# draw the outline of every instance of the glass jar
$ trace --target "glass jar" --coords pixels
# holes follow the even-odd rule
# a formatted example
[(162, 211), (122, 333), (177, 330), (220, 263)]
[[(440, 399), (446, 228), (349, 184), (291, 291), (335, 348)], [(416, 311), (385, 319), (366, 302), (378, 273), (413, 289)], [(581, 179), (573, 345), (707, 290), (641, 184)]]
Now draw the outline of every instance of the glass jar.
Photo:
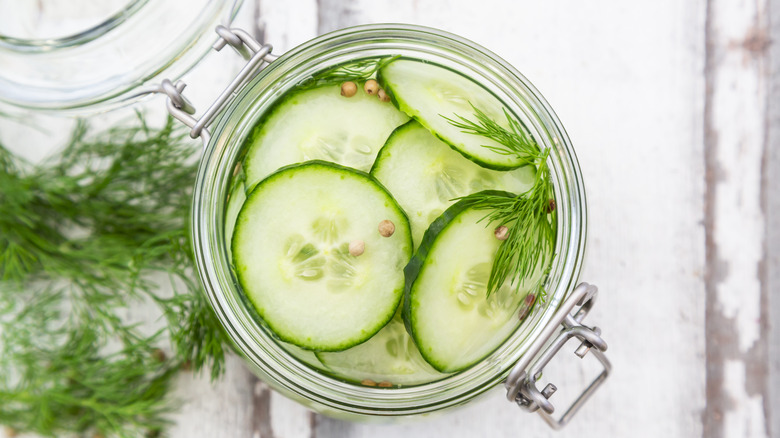
[[(464, 404), (504, 381), (510, 389), (510, 398), (535, 410), (545, 402), (519, 389), (521, 380), (536, 382), (539, 372), (535, 371), (528, 377), (524, 371), (562, 322), (567, 327), (579, 324), (587, 311), (587, 306), (576, 316), (568, 316), (573, 304), (561, 306), (577, 285), (582, 265), (586, 239), (587, 209), (581, 173), (570, 141), (563, 127), (544, 98), (517, 70), (488, 50), (455, 35), (424, 27), (391, 24), (353, 27), (316, 38), (286, 53), (271, 63), (243, 87), (215, 123), (205, 149), (196, 181), (192, 213), (192, 232), (197, 268), (210, 302), (235, 346), (258, 375), (274, 389), (317, 411), (336, 417), (351, 420), (372, 417), (397, 417), (430, 413)], [(497, 350), (471, 368), (431, 383), (402, 388), (377, 388), (348, 383), (321, 373), (298, 361), (275, 341), (273, 336), (257, 323), (246, 306), (231, 268), (228, 245), (232, 224), (226, 218), (227, 200), (232, 178), (242, 157), (242, 145), (256, 123), (287, 91), (311, 79), (315, 73), (358, 59), (397, 55), (424, 60), (459, 72), (493, 92), (511, 114), (522, 120), (543, 148), (551, 149), (549, 160), (557, 205), (558, 231), (555, 256), (546, 286), (548, 297)], [(599, 352), (607, 347), (597, 336), (571, 334), (586, 342), (584, 349), (597, 344)], [(575, 300), (582, 304), (594, 289), (581, 287)], [(605, 360), (605, 378), (609, 367)], [(535, 363), (546, 364), (543, 358)]]
[(85, 114), (126, 106), (151, 90), (163, 78), (178, 78), (199, 62), (218, 38), (212, 31), (219, 24), (230, 24), (241, 2), (233, 0), (113, 0), (102, 2), (84, 2), (74, 5), (60, 1), (16, 2), (12, 0), (0, 0), (0, 10), (13, 12), (0, 15), (0, 99), (5, 111), (24, 110)]

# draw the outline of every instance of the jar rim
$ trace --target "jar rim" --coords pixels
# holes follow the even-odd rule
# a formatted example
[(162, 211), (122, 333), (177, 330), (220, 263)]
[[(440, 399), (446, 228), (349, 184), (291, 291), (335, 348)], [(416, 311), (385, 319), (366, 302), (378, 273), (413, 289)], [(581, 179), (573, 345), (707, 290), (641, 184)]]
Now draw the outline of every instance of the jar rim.
[(124, 106), (136, 101), (156, 88), (163, 78), (176, 80), (191, 69), (208, 53), (219, 36), (212, 31), (219, 24), (230, 24), (237, 12), (242, 0), (199, 0), (182, 4), (182, 0), (131, 0), (124, 8), (76, 33), (54, 38), (22, 38), (0, 34), (0, 102), (5, 112), (16, 112), (28, 110), (78, 114), (93, 113)]
[(129, 4), (95, 24), (87, 26), (83, 29), (60, 36), (47, 38), (42, 37), (30, 38), (25, 38), (14, 36), (0, 32), (0, 47), (19, 52), (44, 52), (87, 43), (104, 35), (119, 26), (149, 2), (149, 0), (130, 0)]
[[(402, 24), (375, 24), (348, 28), (318, 37), (286, 53), (267, 67), (244, 88), (216, 124), (200, 165), (194, 191), (191, 230), (197, 268), (208, 299), (238, 350), (252, 367), (270, 386), (316, 410), (336, 415), (387, 416), (419, 414), (459, 405), (486, 391), (505, 379), (510, 370), (551, 318), (568, 293), (575, 287), (582, 266), (586, 237), (586, 200), (579, 164), (568, 136), (551, 107), (531, 83), (513, 67), (490, 51), (461, 37), (432, 28)], [(278, 98), (305, 78), (304, 70), (315, 71), (326, 58), (336, 66), (340, 56), (381, 49), (389, 54), (388, 50), (419, 51), (419, 55), (449, 57), (450, 63), (470, 63), (470, 68), (493, 81), (489, 85), (501, 89), (506, 104), (514, 111), (522, 110), (534, 115), (532, 124), (550, 151), (551, 176), (554, 181), (559, 220), (555, 259), (551, 270), (547, 304), (534, 315), (530, 324), (523, 323), (497, 350), (480, 363), (466, 370), (434, 382), (401, 388), (369, 388), (345, 382), (312, 369), (290, 356), (246, 313), (230, 271), (224, 234), (224, 207), (228, 184), (240, 152), (241, 145), (257, 119)]]

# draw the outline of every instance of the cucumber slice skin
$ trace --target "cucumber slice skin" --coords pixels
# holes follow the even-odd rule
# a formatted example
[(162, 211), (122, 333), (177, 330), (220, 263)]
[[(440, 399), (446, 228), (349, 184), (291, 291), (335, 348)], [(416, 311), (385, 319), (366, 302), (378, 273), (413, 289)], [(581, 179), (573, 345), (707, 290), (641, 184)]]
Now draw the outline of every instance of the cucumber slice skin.
[[(468, 362), (454, 367), (449, 363), (443, 362), (429, 351), (427, 347), (427, 342), (420, 334), (417, 329), (418, 320), (412, 309), (420, 305), (415, 296), (417, 292), (415, 285), (430, 256), (436, 249), (437, 238), (445, 232), (463, 214), (469, 212), (472, 204), (467, 200), (461, 200), (451, 206), (438, 218), (434, 221), (425, 233), (422, 242), (413, 257), (404, 269), (405, 279), (404, 297), (402, 314), (407, 331), (409, 332), (423, 357), (430, 365), (438, 371), (445, 373), (457, 372), (467, 368), (480, 361), (492, 353), (495, 349), (487, 351), (482, 354), (469, 358)], [(516, 195), (504, 191), (488, 190), (481, 193), (499, 196), (513, 197)], [(500, 342), (496, 347), (500, 346)]]
[(395, 387), (411, 386), (438, 380), (447, 376), (432, 368), (422, 357), (413, 341), (406, 330), (399, 310), (398, 314), (381, 330), (369, 340), (347, 350), (339, 352), (317, 352), (316, 356), (326, 369), (328, 373), (338, 378), (355, 383), (361, 383), (366, 380), (370, 380), (376, 383), (384, 382)]
[(370, 173), (387, 187), (406, 212), (412, 228), (414, 244), (418, 247), (426, 230), (439, 215), (458, 198), (486, 189), (507, 191), (514, 193), (523, 193), (532, 188), (536, 172), (535, 167), (529, 165), (508, 171), (497, 171), (480, 166), (456, 152), (415, 120), (411, 120), (395, 129), (379, 152)]
[[(403, 263), (411, 257), (412, 248), (411, 231), (404, 211), (381, 184), (372, 177), (364, 172), (325, 161), (314, 160), (306, 162), (282, 167), (255, 186), (249, 195), (237, 220), (232, 240), (234, 272), (240, 285), (241, 297), (251, 314), (261, 326), (267, 329), (274, 338), (307, 350), (316, 351), (342, 351), (367, 340), (385, 326), (392, 318), (400, 304), (403, 296), (403, 280), (399, 275), (398, 286), (392, 291), (393, 300), (387, 303), (387, 311), (377, 316), (371, 326), (362, 328), (359, 335), (341, 341), (326, 343), (313, 342), (309, 339), (302, 339), (294, 334), (289, 334), (274, 321), (270, 321), (266, 314), (246, 287), (248, 280), (245, 276), (246, 268), (242, 266), (241, 243), (244, 239), (242, 222), (247, 222), (244, 211), (252, 206), (254, 195), (269, 184), (278, 184), (276, 180), (290, 177), (290, 173), (310, 170), (340, 173), (341, 180), (355, 178), (369, 183), (385, 197), (385, 204), (396, 216), (392, 219), (396, 226), (396, 230), (392, 237), (396, 238), (403, 254)], [(379, 234), (375, 227), (372, 232)], [(400, 267), (392, 270), (400, 272)]]
[[(354, 96), (348, 98), (340, 95), (340, 86), (327, 84), (297, 89), (286, 93), (256, 124), (243, 146), (247, 151), (243, 161), (247, 187), (251, 188), (279, 168), (307, 161), (323, 160), (365, 171), (369, 170), (379, 150), (394, 129), (408, 121), (409, 117), (389, 103), (380, 101), (377, 97), (365, 94), (361, 88)], [(351, 145), (359, 149), (350, 149)]]
[[(477, 84), (451, 70), (441, 66), (433, 67), (424, 63), (406, 58), (399, 58), (387, 64), (377, 72), (377, 80), (384, 89), (394, 106), (421, 124), (434, 135), (466, 158), (481, 166), (489, 169), (502, 171), (515, 169), (528, 164), (521, 159), (495, 153), (486, 148), (484, 150), (470, 153), (465, 146), (454, 138), (441, 134), (431, 122), (430, 117), (442, 117), (439, 113), (427, 115), (421, 114), (416, 105), (408, 103), (398, 92), (398, 84), (394, 84), (387, 76), (387, 69), (398, 63), (415, 63), (427, 66), (427, 68), (436, 68), (451, 75), (455, 75), (461, 80), (470, 82), (476, 87), (482, 87)], [(488, 111), (494, 120), (504, 125), (504, 114), (480, 107), (484, 111)], [(485, 137), (465, 133), (461, 135), (469, 135), (481, 138), (481, 142), (493, 146), (501, 146), (501, 145)], [(473, 110), (469, 109), (457, 114), (473, 120)], [(500, 101), (486, 90), (482, 89), (486, 95), (490, 95), (500, 107)], [(456, 114), (442, 114), (448, 118), (457, 119)], [(449, 123), (442, 118), (442, 122)]]

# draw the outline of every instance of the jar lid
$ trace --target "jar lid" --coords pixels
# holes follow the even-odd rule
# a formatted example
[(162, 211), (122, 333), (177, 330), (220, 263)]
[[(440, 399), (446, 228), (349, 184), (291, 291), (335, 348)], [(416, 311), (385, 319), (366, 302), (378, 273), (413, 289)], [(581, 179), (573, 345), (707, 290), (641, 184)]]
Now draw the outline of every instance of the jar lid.
[(0, 101), (13, 107), (39, 110), (88, 112), (121, 106), (139, 97), (164, 78), (176, 79), (185, 73), (203, 57), (218, 38), (213, 30), (217, 24), (229, 24), (241, 2), (237, 0), (108, 0), (86, 2), (64, 2), (60, 0), (40, 0), (36, 2), (20, 2), (12, 0), (0, 0), (0, 55)]

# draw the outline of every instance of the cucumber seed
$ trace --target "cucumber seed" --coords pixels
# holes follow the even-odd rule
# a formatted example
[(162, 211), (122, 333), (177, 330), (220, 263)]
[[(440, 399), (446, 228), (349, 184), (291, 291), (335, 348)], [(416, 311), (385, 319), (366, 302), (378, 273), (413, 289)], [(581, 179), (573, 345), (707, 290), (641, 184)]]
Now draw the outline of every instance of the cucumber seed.
[(345, 97), (351, 97), (355, 95), (357, 91), (357, 85), (354, 83), (356, 82), (349, 81), (345, 82), (341, 85), (341, 95)]
[(391, 221), (386, 219), (380, 222), (378, 228), (380, 234), (384, 237), (388, 237), (392, 236), (395, 230), (395, 224)]
[(375, 95), (378, 93), (379, 89), (379, 85), (377, 81), (373, 79), (370, 79), (365, 82), (364, 87), (364, 91), (369, 95)]
[(390, 102), (390, 96), (386, 93), (384, 89), (380, 88), (377, 95), (378, 95), (379, 100), (383, 102)]
[(364, 241), (360, 240), (355, 240), (349, 243), (349, 253), (353, 256), (359, 256), (363, 254), (365, 249), (365, 245)]
[(497, 239), (503, 241), (507, 240), (507, 239), (509, 235), (509, 231), (507, 227), (502, 225), (498, 227), (494, 230), (494, 234)]

